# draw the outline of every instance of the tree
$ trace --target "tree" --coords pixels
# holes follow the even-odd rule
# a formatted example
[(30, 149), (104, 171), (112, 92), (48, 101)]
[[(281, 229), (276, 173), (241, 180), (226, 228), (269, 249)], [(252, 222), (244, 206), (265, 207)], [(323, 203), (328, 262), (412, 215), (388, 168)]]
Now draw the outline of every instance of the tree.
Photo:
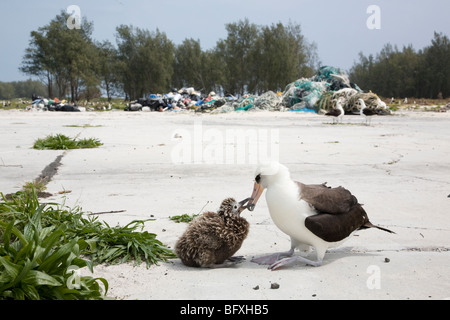
[(225, 90), (232, 93), (243, 94), (247, 92), (263, 93), (269, 90), (278, 91), (283, 90), (287, 84), (301, 77), (310, 77), (318, 66), (317, 49), (315, 43), (309, 44), (302, 34), (300, 25), (291, 23), (284, 25), (280, 22), (269, 26), (258, 26), (246, 20), (225, 25), (229, 36), (224, 40), (219, 40), (216, 47), (217, 53), (224, 71), (222, 84)]
[(84, 18), (79, 29), (68, 29), (67, 24), (70, 15), (63, 11), (48, 24), (31, 33), (29, 45), (25, 52), (20, 70), (26, 74), (37, 77), (46, 85), (49, 98), (57, 95), (64, 97), (70, 89), (71, 101), (76, 101), (81, 97), (88, 99), (98, 96), (101, 88), (105, 91), (109, 101), (113, 94), (122, 91), (128, 99), (137, 99), (149, 93), (166, 92), (172, 86), (192, 86), (201, 90), (235, 94), (260, 93), (270, 90), (283, 90), (287, 84), (301, 77), (309, 77), (318, 66), (317, 49), (314, 43), (308, 43), (302, 34), (300, 26), (290, 22), (286, 25), (279, 23), (268, 26), (260, 26), (250, 23), (248, 19), (226, 24), (227, 37), (218, 41), (215, 48), (203, 52), (199, 40), (186, 39), (177, 47), (169, 40), (164, 32), (147, 30), (125, 25), (116, 27), (116, 47), (108, 41), (94, 42), (92, 38), (93, 23)]
[(392, 97), (413, 97), (436, 98), (440, 96), (445, 97), (450, 96), (450, 42), (447, 36), (435, 32), (430, 46), (416, 52), (411, 45), (404, 47), (400, 52), (397, 47), (390, 44), (385, 45), (375, 58), (371, 54), (367, 58), (360, 52), (359, 62), (354, 64), (350, 71), (350, 79), (364, 89), (373, 91), (383, 96)]
[(182, 44), (178, 45), (175, 51), (175, 61), (173, 82), (175, 86), (183, 87), (192, 86), (201, 90), (205, 88), (203, 69), (203, 51), (201, 50), (200, 41), (192, 39), (185, 39)]
[(367, 57), (361, 52), (359, 52), (359, 62), (354, 64), (350, 70), (350, 76), (351, 80), (359, 86), (363, 88), (373, 88), (373, 83), (371, 82), (372, 78), (370, 76), (373, 70), (374, 62), (374, 58), (372, 54)]
[(117, 92), (118, 88), (118, 77), (119, 79), (118, 70), (119, 66), (117, 62), (117, 58), (118, 54), (117, 49), (107, 40), (96, 44), (98, 57), (98, 65), (97, 74), (101, 83), (102, 88), (106, 91), (106, 93), (109, 103), (111, 100), (112, 96)]
[(423, 79), (422, 82), (423, 87), (422, 94), (430, 98), (436, 98), (440, 95), (444, 97), (450, 96), (450, 42), (449, 38), (441, 33), (434, 32), (434, 37), (431, 42), (431, 45), (427, 47), (423, 50), (422, 65), (421, 71)]
[(93, 24), (84, 18), (80, 29), (69, 29), (66, 23), (70, 16), (64, 10), (47, 25), (31, 33), (30, 45), (26, 50), (20, 70), (25, 73), (30, 75), (37, 76), (47, 83), (49, 97), (53, 96), (53, 86), (55, 82), (57, 84), (59, 96), (65, 96), (68, 87), (70, 89), (72, 102), (78, 100), (80, 86), (90, 85), (94, 82), (94, 78), (95, 63), (93, 63), (93, 45), (91, 37), (93, 30)]
[(199, 40), (189, 39), (185, 39), (182, 44), (177, 46), (175, 52), (175, 59), (173, 81), (173, 87), (193, 87), (201, 91), (207, 92), (214, 91), (220, 91), (221, 89), (220, 82), (221, 84), (223, 70), (219, 62), (216, 50), (212, 50), (202, 51)]
[(206, 51), (202, 53), (202, 68), (201, 66), (202, 74), (202, 79), (203, 87), (206, 92), (214, 91), (219, 92), (223, 91), (223, 86), (221, 85), (224, 81), (224, 77), (226, 66), (222, 64), (220, 58), (216, 49), (212, 49)]
[(46, 84), (48, 92), (48, 96), (53, 97), (54, 95), (53, 85), (54, 85), (53, 73), (55, 70), (55, 66), (51, 58), (52, 55), (50, 47), (50, 41), (45, 36), (44, 31), (42, 28), (39, 32), (35, 31), (31, 32), (31, 38), (29, 46), (25, 51), (25, 54), (23, 58), (22, 64), (19, 68), (19, 70), (26, 74), (38, 77), (42, 82)]
[(44, 96), (46, 93), (46, 87), (39, 81), (34, 81), (30, 79), (25, 81), (11, 82), (0, 82), (0, 99), (26, 98), (31, 98), (33, 94), (40, 96)]
[(10, 99), (15, 98), (15, 91), (13, 83), (9, 82), (0, 82), (0, 99)]
[(242, 95), (254, 88), (248, 88), (252, 74), (255, 56), (252, 51), (255, 47), (256, 40), (258, 36), (258, 28), (255, 24), (251, 24), (248, 19), (234, 23), (225, 24), (228, 35), (225, 40), (219, 40), (216, 47), (217, 53), (221, 63), (225, 66), (224, 70), (223, 85), (225, 91)]
[(122, 25), (117, 28), (116, 40), (117, 38), (120, 80), (123, 90), (129, 99), (136, 99), (152, 92), (164, 92), (170, 86), (173, 73), (174, 57), (174, 45), (167, 37), (165, 33), (161, 33), (158, 29), (154, 32), (152, 32), (131, 26)]
[(279, 23), (261, 27), (261, 31), (256, 45), (257, 49), (255, 58), (256, 64), (256, 68), (255, 72), (257, 76), (255, 80), (257, 83), (253, 87), (260, 93), (270, 90), (275, 91), (282, 91), (286, 85), (301, 77), (310, 77), (317, 67), (316, 50), (315, 45), (307, 42), (302, 34), (300, 25), (290, 23), (285, 27), (280, 21)]

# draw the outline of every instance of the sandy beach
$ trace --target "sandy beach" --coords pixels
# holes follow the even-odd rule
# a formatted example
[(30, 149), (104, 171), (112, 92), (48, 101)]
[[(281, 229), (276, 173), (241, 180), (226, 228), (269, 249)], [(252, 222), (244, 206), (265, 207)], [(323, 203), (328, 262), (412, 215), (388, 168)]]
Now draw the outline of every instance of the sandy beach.
[[(188, 224), (171, 222), (170, 216), (200, 213), (202, 209), (215, 211), (225, 197), (235, 197), (238, 201), (250, 196), (258, 157), (276, 158), (290, 169), (293, 178), (304, 183), (327, 183), (331, 187), (343, 186), (350, 190), (364, 207), (373, 223), (393, 230), (397, 234), (389, 234), (375, 229), (359, 231), (340, 247), (328, 251), (321, 267), (314, 268), (300, 263), (274, 271), (250, 262), (252, 257), (289, 249), (290, 241), (271, 221), (264, 195), (253, 212), (245, 211), (241, 214), (250, 222), (250, 234), (237, 254), (246, 257), (246, 261), (232, 268), (220, 269), (187, 268), (177, 259), (148, 268), (144, 264), (99, 265), (94, 268), (95, 276), (107, 278), (110, 286), (108, 295), (120, 299), (415, 299), (450, 299), (450, 113), (404, 111), (388, 116), (376, 116), (367, 127), (360, 116), (345, 116), (341, 125), (331, 125), (331, 119), (321, 115), (290, 112), (258, 112), (217, 114), (122, 112), (90, 112), (76, 113), (24, 112), (0, 110), (0, 192), (7, 193), (18, 191), (24, 183), (37, 178), (44, 168), (62, 154), (61, 164), (46, 189), (54, 195), (44, 201), (64, 203), (68, 206), (80, 206), (87, 212), (123, 211), (98, 216), (111, 225), (125, 225), (133, 220), (155, 218), (145, 224), (145, 230), (156, 233), (159, 240), (172, 248)], [(56, 133), (84, 138), (97, 137), (104, 145), (97, 149), (61, 151), (39, 151), (31, 148), (35, 140)], [(271, 289), (272, 282), (279, 284), (279, 289)]]

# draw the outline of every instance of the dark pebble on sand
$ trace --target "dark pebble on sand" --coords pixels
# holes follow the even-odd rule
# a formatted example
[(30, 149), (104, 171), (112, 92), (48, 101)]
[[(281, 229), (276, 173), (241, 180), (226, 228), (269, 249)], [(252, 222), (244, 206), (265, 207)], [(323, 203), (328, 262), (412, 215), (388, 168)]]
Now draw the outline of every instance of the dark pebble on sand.
[(271, 283), (271, 289), (279, 289), (280, 285), (277, 283)]

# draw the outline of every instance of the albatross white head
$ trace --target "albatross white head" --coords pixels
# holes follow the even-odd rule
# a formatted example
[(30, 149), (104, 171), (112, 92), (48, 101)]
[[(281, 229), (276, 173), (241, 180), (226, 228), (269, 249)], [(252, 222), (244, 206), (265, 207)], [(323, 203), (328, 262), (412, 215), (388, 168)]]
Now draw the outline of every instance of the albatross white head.
[(248, 209), (253, 212), (255, 206), (264, 190), (273, 186), (286, 183), (287, 181), (291, 181), (290, 177), (290, 173), (287, 167), (277, 162), (271, 161), (273, 162), (268, 162), (260, 163), (255, 173), (255, 179), (253, 191), (248, 205)]

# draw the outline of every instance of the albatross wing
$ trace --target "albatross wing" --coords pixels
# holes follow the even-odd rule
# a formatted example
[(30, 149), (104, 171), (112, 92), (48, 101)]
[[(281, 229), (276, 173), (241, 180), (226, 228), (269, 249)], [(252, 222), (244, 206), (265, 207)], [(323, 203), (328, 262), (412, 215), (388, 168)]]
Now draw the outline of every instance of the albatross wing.
[(358, 204), (356, 197), (351, 194), (350, 191), (342, 187), (332, 188), (325, 185), (326, 183), (319, 185), (306, 185), (300, 182), (296, 182), (299, 188), (299, 198), (305, 201), (319, 212), (321, 213), (336, 214), (344, 214), (349, 212), (352, 207)]
[(341, 111), (338, 109), (331, 109), (329, 112), (325, 113), (325, 116), (332, 116), (336, 117), (340, 115), (341, 115)]
[(327, 187), (326, 183), (319, 185), (306, 185), (296, 181), (299, 188), (299, 197), (313, 207), (319, 213), (305, 218), (305, 226), (315, 235), (328, 242), (335, 242), (340, 241), (348, 237), (353, 232), (358, 229), (375, 228), (388, 232), (393, 233), (393, 231), (380, 227), (374, 225), (370, 222), (367, 214), (355, 196), (348, 190), (340, 186), (336, 188)]
[(305, 221), (305, 227), (320, 238), (328, 242), (335, 242), (340, 241), (348, 237), (351, 233), (360, 228), (369, 222), (368, 217), (364, 209), (358, 204), (350, 209), (347, 213), (337, 214), (319, 213), (319, 214), (307, 217)]

